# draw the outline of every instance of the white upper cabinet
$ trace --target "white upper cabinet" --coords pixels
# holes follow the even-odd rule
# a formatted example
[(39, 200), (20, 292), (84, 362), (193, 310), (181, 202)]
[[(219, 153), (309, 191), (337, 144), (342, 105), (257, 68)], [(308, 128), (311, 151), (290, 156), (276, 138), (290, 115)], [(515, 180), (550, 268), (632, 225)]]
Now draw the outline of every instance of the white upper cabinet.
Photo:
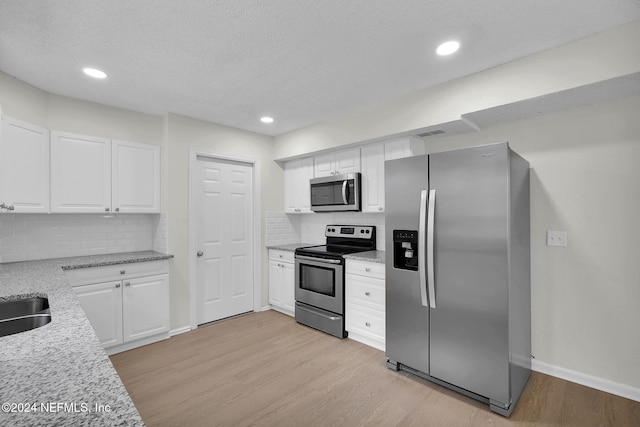
[(285, 212), (290, 213), (310, 213), (310, 179), (313, 178), (313, 158), (310, 157), (291, 161), (285, 163), (284, 173), (285, 181)]
[(362, 212), (384, 212), (385, 208), (385, 196), (384, 192), (385, 176), (384, 161), (425, 154), (425, 147), (424, 143), (421, 139), (410, 136), (377, 144), (368, 145), (361, 148), (362, 168)]
[(118, 212), (125, 213), (160, 213), (160, 146), (135, 143), (81, 135), (51, 131), (51, 212), (88, 213)]
[(111, 176), (112, 202), (112, 207), (115, 212), (130, 213), (155, 213), (160, 212), (160, 147), (158, 146), (113, 140), (111, 144), (112, 154), (112, 172)]
[(385, 176), (384, 172), (385, 150), (385, 143), (381, 143), (361, 147), (362, 176), (361, 182), (362, 186), (362, 212), (384, 212), (384, 184)]
[(387, 141), (384, 143), (385, 147), (385, 161), (390, 160), (420, 155), (424, 155), (426, 152), (424, 141), (414, 136), (409, 136), (393, 140)]
[(2, 126), (0, 140), (0, 204), (7, 208), (0, 208), (0, 212), (31, 213), (48, 213), (50, 206), (50, 170), (49, 159), (50, 153), (49, 130), (41, 127), (5, 116), (2, 121)]
[(343, 150), (315, 156), (314, 159), (314, 177), (320, 177), (357, 172), (361, 172), (360, 153), (360, 148)]
[(51, 212), (95, 213), (111, 211), (111, 143), (109, 139), (52, 131), (51, 136)]

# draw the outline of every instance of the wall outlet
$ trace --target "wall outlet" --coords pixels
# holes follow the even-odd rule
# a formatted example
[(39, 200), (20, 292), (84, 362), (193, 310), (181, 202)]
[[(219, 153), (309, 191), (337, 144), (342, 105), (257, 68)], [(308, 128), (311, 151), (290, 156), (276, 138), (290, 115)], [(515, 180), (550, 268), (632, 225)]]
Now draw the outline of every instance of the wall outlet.
[(551, 246), (566, 247), (567, 245), (567, 231), (555, 231), (547, 230), (547, 246)]

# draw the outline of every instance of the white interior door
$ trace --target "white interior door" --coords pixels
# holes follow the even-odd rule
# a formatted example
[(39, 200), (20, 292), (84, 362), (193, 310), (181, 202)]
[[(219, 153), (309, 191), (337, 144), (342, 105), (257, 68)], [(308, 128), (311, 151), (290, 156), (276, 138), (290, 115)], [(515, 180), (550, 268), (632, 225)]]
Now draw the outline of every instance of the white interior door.
[(254, 266), (253, 253), (252, 212), (253, 166), (248, 164), (217, 159), (198, 158), (197, 162), (198, 174), (198, 191), (196, 211), (196, 235), (199, 254), (197, 262), (197, 323), (202, 324), (253, 310), (253, 272)]

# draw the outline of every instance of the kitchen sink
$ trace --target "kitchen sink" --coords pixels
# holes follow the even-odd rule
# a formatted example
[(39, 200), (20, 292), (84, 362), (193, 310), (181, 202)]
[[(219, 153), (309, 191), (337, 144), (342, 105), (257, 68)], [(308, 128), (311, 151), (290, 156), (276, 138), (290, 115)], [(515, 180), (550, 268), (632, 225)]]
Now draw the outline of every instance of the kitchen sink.
[(38, 328), (45, 325), (51, 321), (51, 316), (48, 299), (44, 297), (27, 297), (19, 299), (4, 301), (0, 301), (0, 337), (14, 334)]

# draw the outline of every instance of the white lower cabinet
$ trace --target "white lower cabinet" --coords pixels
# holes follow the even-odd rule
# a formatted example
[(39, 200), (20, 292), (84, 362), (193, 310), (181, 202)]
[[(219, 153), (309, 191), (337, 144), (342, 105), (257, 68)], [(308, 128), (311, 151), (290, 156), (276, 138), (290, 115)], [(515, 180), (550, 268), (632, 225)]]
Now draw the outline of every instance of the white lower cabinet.
[(350, 338), (381, 350), (385, 351), (385, 265), (380, 263), (346, 259), (345, 288), (345, 306), (346, 312), (345, 316), (346, 328)]
[(108, 354), (113, 354), (164, 339), (169, 337), (169, 290), (168, 267), (166, 261), (149, 262), (73, 270), (67, 272), (75, 293), (95, 332)]
[(289, 315), (293, 317), (295, 310), (295, 292), (294, 252), (271, 249), (269, 251), (269, 303), (273, 309)]

